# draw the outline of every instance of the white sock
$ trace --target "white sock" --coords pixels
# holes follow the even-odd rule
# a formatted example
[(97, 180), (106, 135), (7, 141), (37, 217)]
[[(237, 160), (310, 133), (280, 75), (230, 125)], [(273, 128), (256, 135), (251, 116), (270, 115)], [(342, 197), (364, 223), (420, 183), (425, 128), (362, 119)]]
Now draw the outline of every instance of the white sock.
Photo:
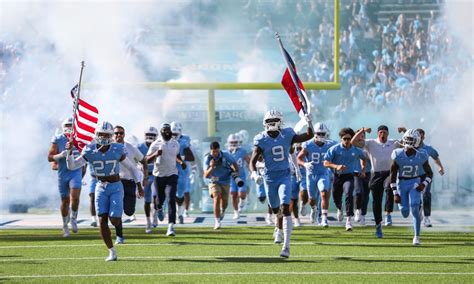
[(215, 218), (215, 222), (218, 222), (216, 223), (220, 222), (220, 218)]
[(170, 223), (168, 226), (168, 228), (173, 228), (174, 227), (174, 223)]
[(67, 226), (69, 222), (69, 216), (65, 216), (67, 217), (62, 217), (63, 223), (63, 227), (67, 227)]
[(72, 210), (72, 217), (71, 218), (75, 220), (76, 220), (78, 215), (78, 211), (76, 211)]
[(115, 254), (116, 252), (115, 248), (113, 247), (111, 248), (109, 248), (109, 253), (111, 254)]
[(94, 222), (97, 222), (97, 217), (95, 216), (91, 216), (91, 220)]
[(323, 209), (321, 210), (323, 215), (327, 216), (328, 212), (328, 209)]
[(283, 219), (283, 226), (284, 242), (283, 247), (285, 248), (289, 248), (290, 244), (290, 241), (293, 225), (291, 216), (284, 216)]
[(150, 216), (147, 216), (146, 219), (147, 223), (147, 227), (150, 227), (151, 225), (151, 220)]

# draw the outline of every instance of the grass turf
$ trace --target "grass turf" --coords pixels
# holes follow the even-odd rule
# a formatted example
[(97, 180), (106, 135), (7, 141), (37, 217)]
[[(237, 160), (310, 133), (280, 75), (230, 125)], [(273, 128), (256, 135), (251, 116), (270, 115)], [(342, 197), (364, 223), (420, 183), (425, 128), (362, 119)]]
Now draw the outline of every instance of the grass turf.
[(215, 232), (210, 228), (176, 228), (177, 237), (164, 237), (165, 228), (160, 228), (149, 235), (144, 233), (144, 229), (124, 228), (126, 244), (116, 246), (120, 260), (112, 263), (103, 262), (108, 253), (99, 235), (98, 229), (84, 229), (66, 239), (61, 236), (61, 231), (57, 229), (17, 230), (0, 230), (0, 281), (16, 283), (34, 282), (49, 283), (69, 282), (80, 283), (98, 282), (103, 283), (146, 282), (153, 281), (173, 283), (188, 282), (297, 282), (352, 282), (375, 283), (401, 281), (410, 283), (428, 281), (439, 283), (474, 283), (474, 233), (422, 231), (421, 247), (412, 247), (412, 229), (407, 227), (396, 227), (384, 228), (384, 239), (376, 239), (372, 227), (356, 227), (353, 232), (346, 232), (340, 227), (321, 228), (307, 226), (293, 231), (290, 259), (279, 258), (280, 245), (272, 244), (272, 227), (227, 227)]

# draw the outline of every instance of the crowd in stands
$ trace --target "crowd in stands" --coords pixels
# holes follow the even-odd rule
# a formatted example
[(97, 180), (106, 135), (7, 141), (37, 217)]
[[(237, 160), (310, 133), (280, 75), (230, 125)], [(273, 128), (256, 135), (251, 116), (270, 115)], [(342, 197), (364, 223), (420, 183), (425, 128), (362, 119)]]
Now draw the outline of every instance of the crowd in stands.
[[(456, 39), (448, 31), (444, 16), (430, 10), (424, 18), (420, 13), (409, 18), (403, 13), (392, 15), (383, 22), (379, 20), (378, 15), (381, 5), (386, 3), (379, 0), (342, 0), (340, 8), (340, 49), (339, 74), (342, 87), (339, 92), (340, 102), (335, 108), (335, 118), (349, 116), (351, 112), (365, 110), (373, 111), (426, 104), (435, 103), (449, 91), (444, 88), (446, 82), (462, 73), (466, 66), (472, 66), (472, 59), (467, 51), (457, 52)], [(264, 26), (260, 31), (271, 30), (285, 34), (292, 45), (292, 51), (300, 77), (305, 81), (327, 82), (334, 80), (333, 69), (334, 12), (333, 1), (314, 0), (312, 1), (277, 1), (273, 9), (266, 9), (267, 1), (252, 1), (256, 11), (248, 13)], [(397, 10), (403, 10), (405, 4), (437, 4), (441, 10), (443, 5), (435, 1), (411, 1), (396, 1)], [(314, 92), (313, 99), (320, 102), (326, 92)], [(284, 26), (280, 25), (282, 17), (287, 19)], [(322, 110), (316, 108), (316, 113), (321, 114)]]

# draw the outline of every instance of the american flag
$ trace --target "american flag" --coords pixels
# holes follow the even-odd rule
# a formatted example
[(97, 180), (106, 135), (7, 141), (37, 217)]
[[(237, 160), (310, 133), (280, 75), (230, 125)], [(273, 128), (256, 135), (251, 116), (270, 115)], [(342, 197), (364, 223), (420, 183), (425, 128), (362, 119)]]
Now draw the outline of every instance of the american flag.
[[(93, 140), (95, 131), (98, 121), (98, 116), (99, 112), (96, 107), (79, 98), (78, 103), (78, 107), (74, 111), (74, 123), (72, 136), (74, 145), (80, 151), (82, 151), (83, 147), (88, 144)], [(79, 88), (78, 83), (71, 89), (71, 97), (75, 99)]]

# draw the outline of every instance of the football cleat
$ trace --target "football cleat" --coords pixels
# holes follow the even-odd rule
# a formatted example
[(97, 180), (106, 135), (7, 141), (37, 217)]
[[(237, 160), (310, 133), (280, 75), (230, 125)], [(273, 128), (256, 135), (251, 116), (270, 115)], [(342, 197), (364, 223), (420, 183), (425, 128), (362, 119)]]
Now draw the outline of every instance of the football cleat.
[(352, 225), (350, 217), (347, 217), (346, 223), (345, 227), (346, 231), (352, 231)]
[(188, 210), (185, 209), (184, 212), (184, 214), (183, 214), (185, 218), (189, 218), (190, 216)]
[(413, 245), (416, 246), (420, 245), (421, 244), (420, 239), (420, 237), (419, 236), (415, 236), (413, 239)]
[(283, 230), (276, 228), (275, 227), (274, 236), (274, 243), (277, 244), (281, 244), (283, 240)]
[(221, 228), (221, 224), (220, 220), (216, 220), (215, 223), (214, 230), (220, 229)]
[(152, 225), (155, 229), (158, 225), (158, 212), (156, 209), (154, 213), (153, 214), (153, 218)]
[(287, 247), (283, 247), (280, 254), (281, 257), (288, 258), (290, 255), (290, 249)]
[(326, 216), (324, 216), (322, 217), (321, 226), (322, 226), (326, 228), (328, 227), (328, 221)]
[(122, 237), (117, 236), (116, 239), (115, 244), (124, 244), (125, 242), (124, 238)]
[(340, 222), (342, 222), (343, 218), (343, 214), (341, 210), (339, 208), (337, 211), (337, 220)]
[(361, 210), (359, 209), (357, 209), (355, 213), (355, 218), (353, 219), (357, 222), (359, 222), (361, 217)]
[(295, 218), (295, 227), (301, 227), (302, 226), (301, 222), (299, 218)]
[(375, 234), (377, 238), (383, 238), (382, 225), (383, 224), (380, 224), (376, 225), (376, 230)]
[(180, 224), (184, 224), (184, 219), (183, 215), (179, 215), (178, 218), (179, 225)]
[(176, 235), (174, 229), (173, 225), (171, 224), (169, 224), (167, 231), (166, 236), (174, 236)]
[(73, 233), (77, 233), (78, 231), (77, 219), (71, 219), (71, 225)]
[(67, 225), (63, 227), (63, 237), (69, 237), (70, 233), (68, 226)]
[(110, 251), (109, 254), (109, 256), (104, 260), (108, 262), (111, 261), (117, 261), (117, 255), (114, 249), (113, 251)]
[(240, 218), (240, 214), (238, 210), (234, 210), (234, 212), (233, 219), (236, 220)]
[(314, 224), (316, 222), (317, 210), (318, 209), (314, 209), (312, 208), (310, 212), (310, 220), (311, 224)]
[(432, 222), (431, 224), (430, 218), (429, 216), (425, 216), (423, 219), (423, 223), (425, 227), (432, 227)]
[(301, 203), (300, 210), (300, 214), (301, 216), (305, 216), (307, 215), (307, 211), (306, 206)]
[(387, 214), (385, 217), (385, 226), (392, 226), (392, 218), (391, 214)]
[(265, 220), (268, 226), (269, 225), (273, 225), (272, 216), (271, 214), (267, 213)]
[(366, 220), (364, 215), (361, 215), (360, 218), (359, 222), (361, 226), (365, 226), (366, 224)]
[(158, 209), (157, 212), (157, 217), (160, 222), (162, 222), (164, 219), (164, 214), (163, 209)]

